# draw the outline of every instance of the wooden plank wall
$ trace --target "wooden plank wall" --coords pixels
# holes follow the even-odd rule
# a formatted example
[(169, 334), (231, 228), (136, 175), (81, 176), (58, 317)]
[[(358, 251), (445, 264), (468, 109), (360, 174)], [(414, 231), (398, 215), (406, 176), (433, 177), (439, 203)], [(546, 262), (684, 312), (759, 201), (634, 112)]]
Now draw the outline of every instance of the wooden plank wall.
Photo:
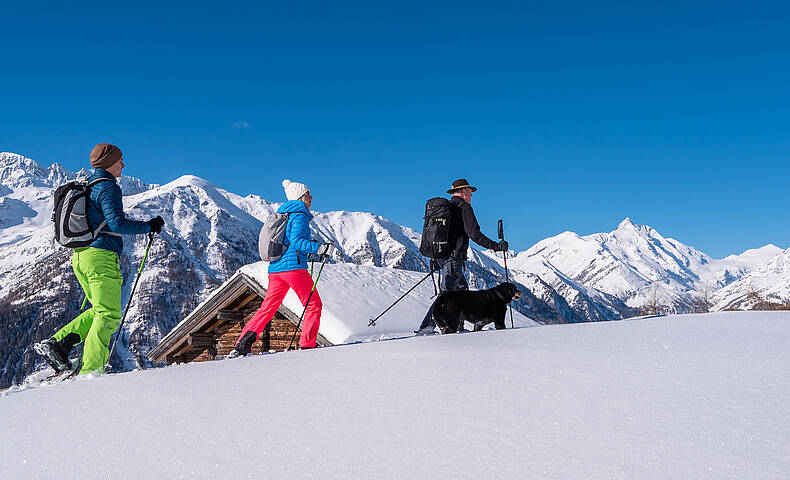
[[(252, 354), (259, 354), (264, 351), (283, 351), (287, 348), (295, 329), (295, 325), (278, 312), (255, 343), (252, 349)], [(237, 323), (229, 330), (217, 339), (216, 348), (216, 354), (219, 356), (225, 356), (232, 350), (238, 337), (240, 336), (243, 326)], [(192, 360), (197, 362), (211, 360), (215, 358), (212, 354), (211, 348), (202, 352), (198, 357)], [(292, 348), (299, 348), (299, 339), (301, 332), (301, 327), (297, 332)], [(244, 325), (248, 321), (250, 317), (244, 319)]]

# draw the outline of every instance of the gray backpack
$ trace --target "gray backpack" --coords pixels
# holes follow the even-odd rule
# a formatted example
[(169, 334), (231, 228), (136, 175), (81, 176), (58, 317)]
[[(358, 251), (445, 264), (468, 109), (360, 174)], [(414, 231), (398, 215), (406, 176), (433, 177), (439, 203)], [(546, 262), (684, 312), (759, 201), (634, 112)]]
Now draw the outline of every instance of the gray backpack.
[(280, 213), (274, 212), (266, 220), (260, 232), (259, 239), (259, 253), (262, 261), (272, 262), (278, 260), (285, 252), (287, 248), (285, 244), (285, 235), (289, 213)]
[[(77, 248), (90, 245), (96, 238), (106, 224), (106, 220), (95, 226), (89, 224), (87, 216), (87, 209), (91, 188), (98, 183), (112, 180), (108, 178), (99, 178), (89, 183), (83, 180), (77, 180), (69, 182), (57, 188), (54, 195), (54, 206), (51, 219), (54, 223), (54, 238), (57, 243), (68, 248)], [(118, 236), (121, 235), (113, 232), (105, 231), (100, 233)]]

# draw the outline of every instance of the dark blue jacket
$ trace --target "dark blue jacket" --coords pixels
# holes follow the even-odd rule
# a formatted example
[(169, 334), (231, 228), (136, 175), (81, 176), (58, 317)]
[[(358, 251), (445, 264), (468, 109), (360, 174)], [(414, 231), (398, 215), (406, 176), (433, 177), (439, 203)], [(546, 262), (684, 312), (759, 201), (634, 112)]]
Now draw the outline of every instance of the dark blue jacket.
[[(150, 226), (147, 222), (128, 220), (123, 211), (122, 192), (113, 175), (101, 168), (97, 168), (89, 179), (91, 181), (101, 178), (107, 178), (111, 180), (99, 182), (91, 188), (90, 199), (87, 208), (88, 223), (92, 226), (97, 226), (106, 219), (107, 224), (102, 228), (101, 232), (108, 231), (123, 234), (141, 234), (150, 232)], [(101, 233), (89, 246), (114, 252), (120, 256), (123, 248), (123, 243), (120, 236), (110, 235)]]
[(287, 248), (282, 257), (275, 261), (270, 263), (268, 273), (275, 273), (303, 269), (307, 269), (307, 260), (308, 254), (313, 254), (317, 252), (319, 246), (318, 242), (310, 240), (310, 231), (309, 222), (313, 217), (301, 200), (293, 200), (285, 203), (276, 211), (280, 213), (290, 213), (286, 227), (285, 241)]

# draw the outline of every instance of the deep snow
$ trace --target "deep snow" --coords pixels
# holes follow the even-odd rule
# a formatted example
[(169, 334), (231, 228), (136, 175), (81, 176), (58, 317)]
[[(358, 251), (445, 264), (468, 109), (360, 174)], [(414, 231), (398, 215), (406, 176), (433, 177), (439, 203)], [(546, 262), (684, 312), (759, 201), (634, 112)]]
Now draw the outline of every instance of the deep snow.
[(790, 389), (788, 385), (790, 322), (789, 312), (727, 312), (402, 339), (274, 354), (120, 374), (7, 393), (0, 400), (0, 414), (6, 424), (0, 433), (0, 476), (6, 478), (484, 478), (787, 478), (790, 467)]

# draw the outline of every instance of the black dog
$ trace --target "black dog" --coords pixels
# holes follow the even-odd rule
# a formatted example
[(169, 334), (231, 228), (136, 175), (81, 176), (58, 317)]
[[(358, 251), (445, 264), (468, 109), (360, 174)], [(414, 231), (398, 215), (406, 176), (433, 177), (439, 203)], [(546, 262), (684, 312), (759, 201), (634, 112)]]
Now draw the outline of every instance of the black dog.
[(520, 297), (520, 292), (513, 283), (507, 282), (487, 290), (475, 291), (468, 291), (464, 290), (442, 293), (435, 303), (433, 316), (436, 323), (442, 333), (452, 333), (460, 331), (464, 325), (464, 321), (468, 321), (474, 324), (474, 330), (479, 331), (486, 325), (493, 322), (497, 329), (505, 329), (506, 304)]

